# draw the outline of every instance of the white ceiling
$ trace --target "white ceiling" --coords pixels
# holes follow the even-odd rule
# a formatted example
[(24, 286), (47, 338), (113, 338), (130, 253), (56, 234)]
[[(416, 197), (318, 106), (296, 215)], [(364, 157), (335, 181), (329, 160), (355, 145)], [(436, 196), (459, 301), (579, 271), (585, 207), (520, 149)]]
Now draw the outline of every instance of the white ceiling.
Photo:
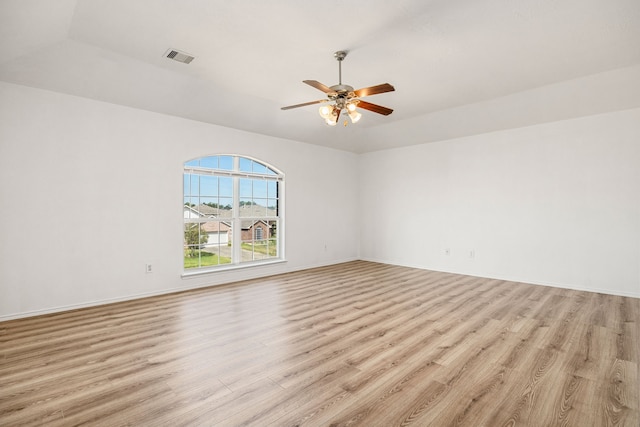
[[(294, 0), (0, 0), (0, 80), (285, 138), (357, 152), (396, 147), (640, 106), (640, 0), (337, 0), (317, 2)], [(306, 79), (317, 80), (329, 86), (338, 83), (338, 66), (332, 54), (339, 49), (349, 51), (342, 70), (343, 83), (359, 88), (387, 82), (393, 84), (397, 91), (368, 97), (367, 101), (393, 108), (395, 113), (386, 117), (366, 111), (356, 125), (327, 127), (319, 117), (316, 105), (282, 112), (279, 107), (323, 98), (325, 94), (301, 82)], [(189, 66), (163, 57), (170, 47), (196, 56)]]

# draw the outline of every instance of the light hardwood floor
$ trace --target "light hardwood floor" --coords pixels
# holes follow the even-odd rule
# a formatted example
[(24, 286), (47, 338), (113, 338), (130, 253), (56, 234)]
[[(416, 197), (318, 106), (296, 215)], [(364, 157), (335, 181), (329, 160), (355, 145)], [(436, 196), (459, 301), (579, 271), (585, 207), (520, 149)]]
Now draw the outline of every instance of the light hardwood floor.
[(547, 426), (639, 426), (640, 299), (567, 290), (358, 261), (222, 286), (0, 323), (0, 426), (38, 425), (235, 426)]

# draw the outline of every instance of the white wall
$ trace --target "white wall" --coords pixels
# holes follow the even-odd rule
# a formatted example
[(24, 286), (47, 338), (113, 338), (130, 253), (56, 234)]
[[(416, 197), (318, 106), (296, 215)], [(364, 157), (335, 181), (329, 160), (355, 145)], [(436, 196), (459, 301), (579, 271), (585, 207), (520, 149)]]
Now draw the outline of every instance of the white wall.
[[(11, 84), (0, 83), (0, 320), (74, 307), (251, 278), (360, 258), (395, 264), (640, 297), (640, 109), (636, 109), (362, 155), (353, 154)], [(182, 279), (182, 161), (215, 153), (234, 153), (258, 158), (286, 172), (286, 263)], [(154, 273), (144, 274), (144, 264), (153, 263)]]
[(360, 157), (360, 216), (362, 220), (360, 247), (360, 257), (364, 259), (436, 270), (640, 297), (640, 108), (505, 131), (366, 154)]
[[(358, 225), (355, 205), (357, 201), (357, 156), (350, 153), (233, 130), (178, 118), (0, 82), (0, 320), (43, 312), (244, 279), (351, 260), (357, 257)], [(286, 173), (286, 263), (182, 279), (182, 165), (185, 160), (216, 153), (247, 155), (271, 164)], [(145, 275), (145, 263), (152, 263), (154, 272)]]

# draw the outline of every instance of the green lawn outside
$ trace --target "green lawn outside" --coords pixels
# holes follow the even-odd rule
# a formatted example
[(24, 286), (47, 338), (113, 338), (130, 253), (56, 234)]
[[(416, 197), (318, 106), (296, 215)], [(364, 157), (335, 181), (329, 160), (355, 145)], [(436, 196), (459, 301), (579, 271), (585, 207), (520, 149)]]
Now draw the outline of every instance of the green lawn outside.
[(242, 243), (242, 249), (259, 253), (274, 257), (277, 256), (277, 248), (274, 239), (268, 247), (268, 254), (267, 251), (267, 241), (255, 242), (254, 244), (245, 242)]
[[(191, 257), (187, 256), (184, 257), (184, 269), (210, 266), (222, 264), (231, 264), (231, 259), (227, 257), (220, 257), (216, 254), (211, 253), (202, 251), (196, 251), (195, 255)], [(198, 256), (199, 253), (200, 259)]]

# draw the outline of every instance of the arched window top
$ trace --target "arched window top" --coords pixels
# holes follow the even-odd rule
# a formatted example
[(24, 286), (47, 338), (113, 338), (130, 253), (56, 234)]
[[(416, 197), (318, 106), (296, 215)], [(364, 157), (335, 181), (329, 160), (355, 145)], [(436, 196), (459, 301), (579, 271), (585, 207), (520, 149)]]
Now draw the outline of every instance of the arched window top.
[[(271, 176), (282, 176), (282, 173), (278, 171), (274, 168), (254, 159), (241, 156), (223, 155), (210, 156), (202, 157), (185, 162), (185, 169), (190, 167), (215, 170), (220, 171), (237, 172)], [(237, 163), (233, 160), (237, 158)]]

